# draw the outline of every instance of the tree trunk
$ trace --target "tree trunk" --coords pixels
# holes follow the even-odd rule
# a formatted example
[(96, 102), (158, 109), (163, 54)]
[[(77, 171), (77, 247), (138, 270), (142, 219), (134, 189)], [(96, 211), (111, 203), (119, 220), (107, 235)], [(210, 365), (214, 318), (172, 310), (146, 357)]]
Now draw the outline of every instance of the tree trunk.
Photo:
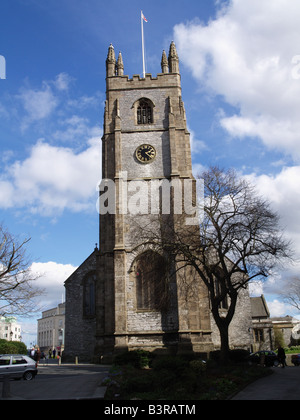
[(224, 318), (219, 315), (219, 311), (218, 308), (212, 308), (212, 313), (220, 334), (221, 347), (220, 360), (221, 364), (227, 364), (229, 360), (229, 323), (227, 318), (228, 317)]
[(229, 349), (230, 351), (229, 344), (229, 326), (227, 322), (223, 319), (221, 319), (221, 327), (219, 327), (220, 336), (221, 344), (220, 361), (222, 365), (224, 365), (228, 364), (229, 360)]

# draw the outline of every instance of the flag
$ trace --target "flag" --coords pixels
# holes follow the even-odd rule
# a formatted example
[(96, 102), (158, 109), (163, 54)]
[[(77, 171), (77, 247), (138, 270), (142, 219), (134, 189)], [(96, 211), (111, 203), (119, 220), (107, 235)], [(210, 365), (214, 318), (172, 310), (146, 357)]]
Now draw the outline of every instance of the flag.
[(145, 22), (149, 22), (148, 21), (144, 15), (143, 12), (141, 12), (142, 18)]

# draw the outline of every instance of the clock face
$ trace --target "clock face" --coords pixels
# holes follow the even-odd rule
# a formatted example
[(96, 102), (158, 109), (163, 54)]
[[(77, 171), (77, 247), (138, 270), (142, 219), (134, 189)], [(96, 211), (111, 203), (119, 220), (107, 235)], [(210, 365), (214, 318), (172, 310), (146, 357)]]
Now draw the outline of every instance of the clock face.
[(152, 162), (155, 159), (156, 155), (156, 151), (154, 147), (148, 144), (143, 144), (138, 147), (135, 152), (136, 158), (137, 158), (139, 162), (144, 163), (144, 164)]

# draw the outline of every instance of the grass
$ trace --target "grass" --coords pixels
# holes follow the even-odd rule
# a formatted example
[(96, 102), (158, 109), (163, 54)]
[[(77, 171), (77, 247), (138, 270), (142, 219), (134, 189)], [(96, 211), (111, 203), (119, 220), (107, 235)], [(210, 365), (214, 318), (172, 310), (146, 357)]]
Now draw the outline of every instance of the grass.
[(271, 373), (270, 369), (242, 364), (232, 364), (225, 367), (219, 366), (216, 362), (210, 361), (203, 363), (199, 360), (188, 360), (178, 357), (171, 356), (154, 359), (151, 368), (142, 368), (129, 364), (120, 366), (114, 365), (104, 383), (107, 387), (105, 399), (110, 400), (130, 400), (134, 399), (147, 400), (223, 400), (227, 399), (253, 381)]
[(300, 346), (292, 346), (288, 348), (285, 348), (285, 353), (288, 354), (296, 354), (300, 353)]

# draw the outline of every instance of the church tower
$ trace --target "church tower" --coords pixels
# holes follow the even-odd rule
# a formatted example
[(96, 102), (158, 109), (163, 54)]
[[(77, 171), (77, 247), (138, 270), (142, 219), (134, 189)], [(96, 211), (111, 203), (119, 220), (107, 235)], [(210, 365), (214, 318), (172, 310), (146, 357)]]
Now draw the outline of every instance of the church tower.
[[(206, 289), (202, 284), (197, 284), (197, 292), (187, 298), (179, 286), (179, 276), (192, 276), (189, 270), (174, 270), (171, 276), (162, 254), (149, 246), (142, 245), (138, 228), (145, 231), (151, 220), (163, 220), (161, 208), (162, 190), (158, 189), (160, 197), (153, 197), (153, 186), (162, 182), (171, 183), (176, 181), (193, 180), (190, 145), (190, 137), (187, 127), (185, 110), (182, 97), (178, 55), (173, 41), (168, 55), (163, 51), (161, 63), (161, 72), (155, 77), (147, 73), (144, 78), (134, 74), (131, 79), (124, 74), (124, 66), (121, 52), (116, 59), (114, 47), (110, 44), (106, 61), (106, 96), (102, 144), (102, 181), (100, 189), (100, 202), (107, 207), (100, 209), (100, 241), (96, 272), (95, 341), (95, 355), (114, 354), (119, 351), (135, 349), (184, 351), (189, 350), (204, 352), (211, 349), (211, 332), (208, 297)], [(172, 220), (175, 229), (174, 207), (172, 206), (168, 221)]]

